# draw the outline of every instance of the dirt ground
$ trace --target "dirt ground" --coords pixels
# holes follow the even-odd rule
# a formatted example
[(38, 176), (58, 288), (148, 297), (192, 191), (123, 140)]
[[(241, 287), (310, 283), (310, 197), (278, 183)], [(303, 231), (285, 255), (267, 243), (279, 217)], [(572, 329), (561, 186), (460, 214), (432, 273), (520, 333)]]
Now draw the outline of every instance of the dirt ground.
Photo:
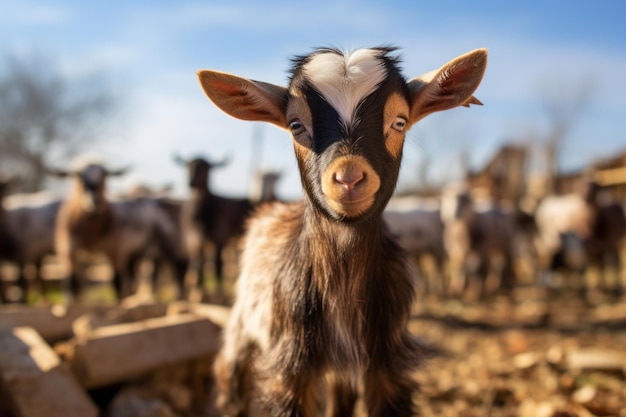
[(433, 356), (417, 375), (422, 390), (417, 400), (422, 417), (581, 417), (604, 416), (626, 417), (626, 297), (615, 298), (593, 291), (584, 301), (576, 291), (559, 291), (551, 295), (535, 285), (522, 285), (509, 297), (500, 296), (480, 301), (464, 301), (423, 296), (416, 301), (411, 330), (433, 348)]
[(422, 299), (417, 304), (411, 330), (435, 348), (434, 356), (418, 375), (423, 390), (418, 401), (422, 416), (564, 417), (613, 416), (626, 417), (626, 299), (616, 300), (598, 294), (591, 300), (582, 301), (575, 292), (549, 296), (537, 288), (523, 288), (516, 291), (514, 300), (503, 297), (481, 302), (470, 303), (451, 300)]
[[(626, 299), (617, 300), (596, 294), (583, 302), (575, 292), (557, 293), (550, 297), (542, 290), (532, 286), (515, 290), (514, 299), (507, 297), (495, 297), (487, 301), (471, 302), (423, 297), (416, 304), (410, 330), (433, 349), (433, 355), (425, 367), (416, 374), (422, 390), (416, 399), (421, 417), (584, 417), (603, 416), (626, 417)], [(358, 417), (366, 416), (360, 406)], [(210, 413), (201, 417), (218, 415)]]

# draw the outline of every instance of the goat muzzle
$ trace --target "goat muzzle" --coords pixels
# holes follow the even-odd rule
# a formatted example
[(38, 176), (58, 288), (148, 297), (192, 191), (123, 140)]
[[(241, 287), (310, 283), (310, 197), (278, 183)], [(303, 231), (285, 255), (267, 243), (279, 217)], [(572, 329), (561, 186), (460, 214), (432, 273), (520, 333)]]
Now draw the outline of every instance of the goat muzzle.
[(367, 211), (375, 202), (376, 194), (380, 187), (380, 178), (366, 159), (360, 156), (348, 155), (339, 158), (332, 162), (322, 174), (322, 191), (329, 207), (340, 216), (350, 218), (358, 217)]

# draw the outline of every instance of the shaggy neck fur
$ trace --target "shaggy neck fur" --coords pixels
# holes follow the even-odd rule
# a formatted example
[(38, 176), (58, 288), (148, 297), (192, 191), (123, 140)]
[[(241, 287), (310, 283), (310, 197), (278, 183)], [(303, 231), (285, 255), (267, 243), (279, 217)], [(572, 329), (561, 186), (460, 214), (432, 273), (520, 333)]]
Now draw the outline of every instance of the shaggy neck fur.
[[(278, 265), (276, 273), (290, 275), (293, 279), (275, 281), (275, 296), (273, 333), (274, 343), (280, 343), (282, 336), (292, 336), (295, 330), (299, 340), (292, 344), (293, 352), (307, 352), (297, 363), (304, 368), (329, 369), (343, 369), (349, 379), (357, 380), (368, 364), (385, 362), (385, 356), (379, 350), (381, 334), (394, 339), (402, 337), (414, 292), (412, 282), (404, 278), (410, 276), (403, 251), (390, 237), (384, 224), (380, 218), (356, 225), (327, 218), (310, 205), (302, 204), (289, 221), (299, 233), (289, 245), (284, 264)], [(292, 315), (287, 321), (283, 314), (288, 305)]]

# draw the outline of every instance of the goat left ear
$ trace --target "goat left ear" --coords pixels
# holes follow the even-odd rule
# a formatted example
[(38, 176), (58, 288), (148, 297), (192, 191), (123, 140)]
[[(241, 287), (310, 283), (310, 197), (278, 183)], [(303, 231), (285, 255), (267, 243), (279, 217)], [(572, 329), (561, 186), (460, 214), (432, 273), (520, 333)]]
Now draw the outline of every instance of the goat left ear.
[(472, 95), (482, 80), (487, 64), (487, 49), (477, 49), (458, 57), (436, 70), (410, 80), (409, 85), (411, 102), (410, 123), (414, 123), (426, 116), (434, 112), (446, 110), (459, 106), (469, 107), (470, 104), (482, 105), (483, 104)]
[(197, 72), (198, 79), (207, 97), (222, 110), (233, 117), (244, 120), (269, 122), (285, 130), (287, 124), (285, 118), (288, 96), (287, 88), (263, 82), (246, 79), (231, 74), (209, 70), (202, 70)]
[(54, 177), (61, 178), (65, 178), (71, 175), (71, 173), (67, 170), (62, 169), (58, 168), (46, 167), (45, 170), (46, 174)]
[(130, 172), (130, 167), (124, 167), (115, 170), (111, 170), (107, 169), (105, 173), (109, 176), (120, 176), (125, 175), (129, 170)]
[(219, 161), (210, 163), (212, 169), (213, 168), (221, 168), (226, 166), (230, 164), (232, 158), (230, 154), (225, 156)]
[(174, 153), (172, 156), (172, 160), (177, 164), (182, 166), (186, 166), (187, 164), (187, 160), (186, 160), (178, 153)]

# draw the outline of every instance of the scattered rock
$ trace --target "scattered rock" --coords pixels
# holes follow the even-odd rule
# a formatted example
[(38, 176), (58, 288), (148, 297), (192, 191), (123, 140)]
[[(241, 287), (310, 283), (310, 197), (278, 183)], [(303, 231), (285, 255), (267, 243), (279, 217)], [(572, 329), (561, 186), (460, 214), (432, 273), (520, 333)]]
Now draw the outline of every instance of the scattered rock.
[(513, 357), (513, 363), (516, 368), (523, 370), (528, 369), (532, 367), (537, 365), (541, 360), (541, 356), (536, 352), (526, 352), (518, 354)]
[(574, 402), (582, 404), (590, 403), (597, 395), (597, 389), (591, 385), (587, 385), (581, 388), (580, 388), (573, 393), (571, 397)]
[(626, 353), (605, 349), (593, 349), (581, 349), (569, 353), (566, 358), (566, 364), (568, 369), (575, 371), (595, 370), (602, 371), (614, 371), (623, 372), (626, 365)]
[(130, 387), (119, 393), (115, 398), (109, 408), (108, 417), (179, 417), (166, 402), (161, 399), (154, 393), (144, 388)]

